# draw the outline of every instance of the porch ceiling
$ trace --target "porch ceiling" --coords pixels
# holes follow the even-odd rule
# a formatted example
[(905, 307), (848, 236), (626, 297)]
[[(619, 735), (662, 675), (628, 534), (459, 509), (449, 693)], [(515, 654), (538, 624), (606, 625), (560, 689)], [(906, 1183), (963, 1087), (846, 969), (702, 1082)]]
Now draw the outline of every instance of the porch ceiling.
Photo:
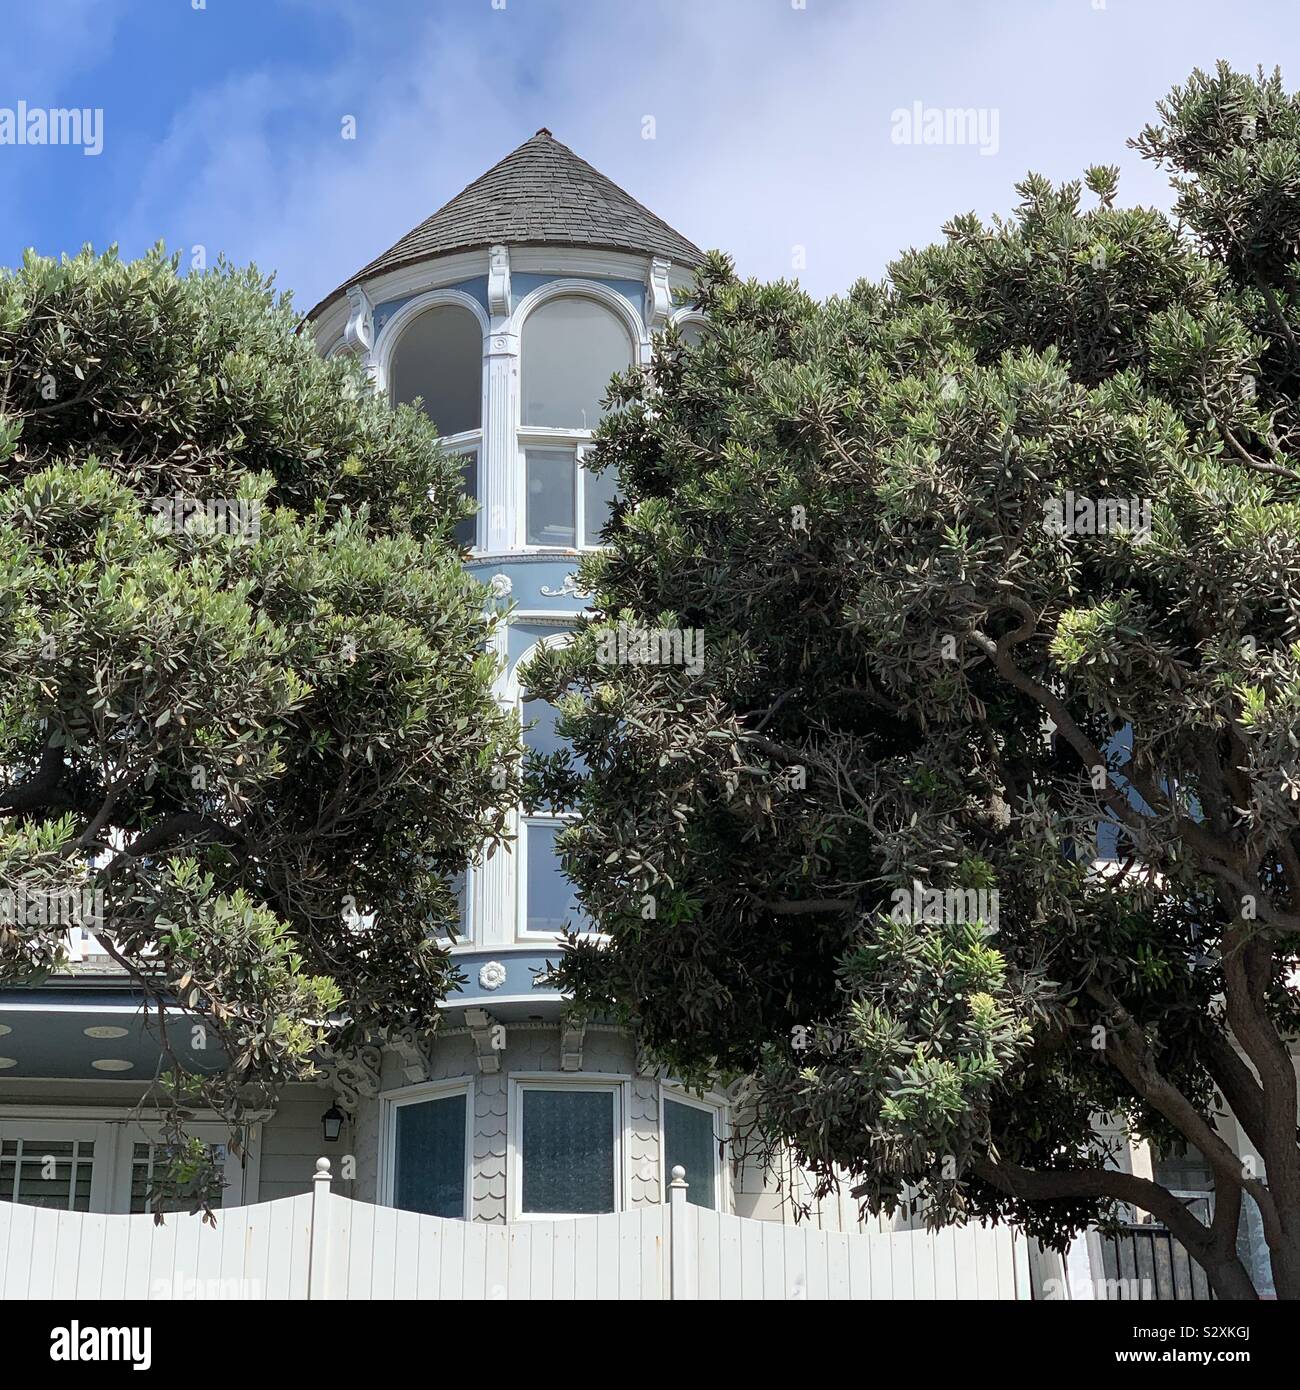
[[(9, 1078), (67, 1078), (87, 1080), (152, 1080), (161, 1057), (155, 1018), (145, 1019), (141, 996), (133, 990), (80, 987), (43, 987), (0, 990), (0, 1083)], [(178, 1011), (168, 1022), (172, 1043), (187, 1066), (198, 1072), (219, 1070), (224, 1060), (218, 1048), (195, 1050), (186, 1016)]]

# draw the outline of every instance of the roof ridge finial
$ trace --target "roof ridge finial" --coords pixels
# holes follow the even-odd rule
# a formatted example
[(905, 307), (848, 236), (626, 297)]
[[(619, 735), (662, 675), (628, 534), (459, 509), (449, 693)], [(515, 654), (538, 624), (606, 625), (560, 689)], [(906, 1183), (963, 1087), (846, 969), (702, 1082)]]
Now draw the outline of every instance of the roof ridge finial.
[(536, 131), (534, 138), (542, 136), (550, 138), (554, 138), (554, 137), (550, 129), (543, 126)]

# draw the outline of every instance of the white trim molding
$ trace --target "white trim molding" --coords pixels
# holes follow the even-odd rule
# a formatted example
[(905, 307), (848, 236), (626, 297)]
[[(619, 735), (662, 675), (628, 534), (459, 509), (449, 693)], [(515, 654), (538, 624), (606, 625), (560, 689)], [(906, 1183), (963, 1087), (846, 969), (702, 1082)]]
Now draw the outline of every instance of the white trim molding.
[[(0, 1141), (90, 1143), (91, 1181), (88, 1210), (93, 1213), (122, 1214), (130, 1212), (136, 1144), (159, 1145), (163, 1140), (162, 1122), (156, 1111), (141, 1113), (133, 1107), (7, 1104), (0, 1109)], [(231, 1129), (208, 1110), (186, 1125), (188, 1134), (221, 1149), (223, 1186), (220, 1207), (234, 1207), (255, 1203), (258, 1197), (262, 1125), (259, 1118), (243, 1125), (243, 1159), (229, 1149)]]
[(396, 1137), (397, 1112), (405, 1106), (452, 1098), (463, 1093), (465, 1101), (465, 1147), (462, 1170), (463, 1192), (463, 1220), (470, 1221), (473, 1213), (474, 1089), (472, 1075), (426, 1082), (383, 1092), (380, 1097), (377, 1200), (380, 1205), (392, 1207), (395, 1202), (397, 1148)]
[(671, 315), (670, 321), (672, 325), (680, 330), (689, 325), (697, 325), (703, 328), (708, 326), (709, 321), (707, 315), (689, 305), (679, 309)]
[[(368, 362), (378, 390), (388, 392), (392, 358), (396, 347), (409, 324), (427, 311), (439, 307), (457, 307), (470, 312), (478, 323), (482, 337), (486, 341), (490, 326), (487, 314), (477, 299), (459, 289), (438, 288), (417, 295), (405, 304), (384, 323), (370, 351)], [(480, 417), (481, 423), (487, 418), (487, 380), (485, 372)]]
[(507, 1221), (559, 1220), (593, 1213), (526, 1213), (522, 1210), (523, 1192), (523, 1168), (522, 1145), (523, 1116), (522, 1093), (528, 1090), (589, 1091), (607, 1092), (612, 1095), (613, 1127), (613, 1171), (614, 1211), (627, 1210), (629, 1185), (626, 1168), (630, 1154), (629, 1131), (631, 1107), (630, 1078), (617, 1073), (519, 1072), (509, 1075), (507, 1106), (508, 1118), (507, 1169)]
[(523, 297), (515, 308), (510, 321), (511, 331), (522, 336), (523, 327), (531, 313), (551, 299), (576, 296), (589, 298), (597, 301), (621, 318), (630, 336), (634, 361), (638, 355), (637, 350), (647, 346), (648, 337), (640, 315), (624, 295), (597, 280), (574, 278), (561, 278), (537, 287)]
[[(658, 1113), (659, 1157), (661, 1190), (666, 1193), (668, 1189), (669, 1166), (667, 1153), (666, 1104), (670, 1102), (705, 1111), (713, 1115), (716, 1127), (715, 1138), (725, 1144), (731, 1136), (730, 1108), (726, 1098), (714, 1092), (707, 1093), (703, 1098), (668, 1080), (661, 1080), (658, 1087), (659, 1097)], [(727, 1213), (734, 1212), (731, 1161), (714, 1149), (714, 1210)], [(691, 1174), (688, 1170), (686, 1177), (688, 1189), (691, 1183)]]

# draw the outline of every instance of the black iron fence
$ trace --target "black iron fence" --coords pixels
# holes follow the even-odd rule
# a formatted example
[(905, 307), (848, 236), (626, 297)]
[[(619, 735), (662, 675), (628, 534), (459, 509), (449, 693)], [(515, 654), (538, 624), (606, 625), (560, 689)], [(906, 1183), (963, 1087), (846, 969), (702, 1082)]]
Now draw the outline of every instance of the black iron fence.
[(1101, 1235), (1105, 1288), (1096, 1292), (1099, 1297), (1136, 1301), (1202, 1301), (1214, 1298), (1203, 1270), (1165, 1227), (1151, 1224), (1126, 1224), (1113, 1234)]

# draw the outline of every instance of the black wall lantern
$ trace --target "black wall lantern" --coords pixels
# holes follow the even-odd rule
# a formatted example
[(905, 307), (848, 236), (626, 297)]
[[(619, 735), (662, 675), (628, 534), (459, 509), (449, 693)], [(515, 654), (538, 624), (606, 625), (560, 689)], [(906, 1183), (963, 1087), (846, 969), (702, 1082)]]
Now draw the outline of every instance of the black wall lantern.
[(331, 1143), (338, 1142), (343, 1125), (346, 1121), (346, 1115), (334, 1104), (321, 1116), (324, 1140)]

